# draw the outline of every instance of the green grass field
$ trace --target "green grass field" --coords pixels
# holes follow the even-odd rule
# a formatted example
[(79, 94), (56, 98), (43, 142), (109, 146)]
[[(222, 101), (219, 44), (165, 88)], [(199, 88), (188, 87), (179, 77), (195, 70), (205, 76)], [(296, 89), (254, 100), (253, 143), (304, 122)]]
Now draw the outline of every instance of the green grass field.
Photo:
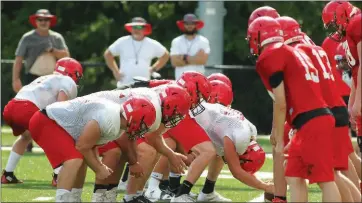
[[(12, 185), (2, 185), (1, 190), (2, 202), (18, 202), (41, 201), (35, 199), (41, 197), (53, 198), (44, 201), (54, 201), (55, 189), (50, 184), (52, 171), (51, 167), (43, 153), (26, 153), (20, 162), (15, 172), (18, 178), (24, 180), (24, 184)], [(237, 202), (247, 202), (262, 195), (262, 192), (251, 188), (231, 177), (231, 173), (223, 171), (223, 175), (229, 176), (229, 178), (219, 178), (216, 184), (216, 190), (221, 194)], [(89, 169), (82, 197), (83, 202), (90, 202), (93, 189), (94, 173)], [(309, 188), (309, 202), (321, 202), (321, 197), (319, 188), (315, 185), (311, 185)], [(2, 133), (2, 146), (11, 146), (15, 139), (10, 133)], [(261, 136), (258, 141), (266, 151), (270, 153), (271, 149), (268, 138)], [(260, 171), (263, 172), (272, 172), (272, 159), (267, 159), (263, 167)], [(198, 193), (201, 189), (206, 178), (200, 178), (192, 190), (194, 193)], [(2, 151), (2, 169), (4, 169), (9, 155), (9, 151)], [(123, 192), (118, 196), (118, 200), (123, 199)], [(226, 166), (223, 170), (228, 170)]]

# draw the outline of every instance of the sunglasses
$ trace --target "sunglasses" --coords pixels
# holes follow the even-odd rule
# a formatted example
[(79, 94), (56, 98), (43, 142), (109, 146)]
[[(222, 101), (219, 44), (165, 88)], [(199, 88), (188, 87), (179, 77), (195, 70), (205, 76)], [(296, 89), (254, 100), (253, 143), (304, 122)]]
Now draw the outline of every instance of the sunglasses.
[(144, 28), (144, 26), (142, 25), (135, 25), (137, 26), (132, 26), (132, 29), (139, 30), (145, 29)]
[(188, 25), (195, 25), (195, 23), (193, 22), (186, 22), (183, 24)]
[(51, 20), (47, 18), (46, 18), (37, 18), (37, 21), (42, 22), (47, 22)]

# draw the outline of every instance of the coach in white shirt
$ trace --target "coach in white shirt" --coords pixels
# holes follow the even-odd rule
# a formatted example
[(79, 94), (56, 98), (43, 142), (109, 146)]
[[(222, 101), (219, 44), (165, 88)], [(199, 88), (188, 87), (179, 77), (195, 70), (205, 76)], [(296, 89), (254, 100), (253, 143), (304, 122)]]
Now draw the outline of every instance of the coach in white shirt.
[[(121, 37), (108, 47), (104, 54), (104, 57), (108, 67), (110, 68), (115, 78), (118, 82), (116, 87), (120, 87), (123, 84), (127, 84), (133, 82), (133, 77), (138, 76), (144, 77), (150, 79), (151, 74), (161, 69), (165, 65), (169, 58), (169, 54), (166, 48), (157, 41), (147, 37), (146, 36), (151, 34), (152, 30), (151, 25), (146, 22), (144, 18), (138, 17), (133, 18), (131, 23), (125, 24), (125, 29), (132, 34), (130, 35)], [(119, 62), (120, 66), (119, 69), (114, 59), (115, 55), (121, 57)], [(151, 60), (158, 57), (158, 60), (151, 66)]]
[(184, 71), (197, 71), (203, 74), (205, 73), (205, 69), (204, 65), (206, 64), (210, 51), (210, 47), (208, 39), (196, 33), (201, 29), (204, 25), (203, 21), (199, 20), (194, 14), (186, 14), (183, 19), (184, 20), (177, 21), (177, 25), (184, 34), (173, 39), (171, 46), (171, 62), (175, 69), (175, 78), (178, 79)]

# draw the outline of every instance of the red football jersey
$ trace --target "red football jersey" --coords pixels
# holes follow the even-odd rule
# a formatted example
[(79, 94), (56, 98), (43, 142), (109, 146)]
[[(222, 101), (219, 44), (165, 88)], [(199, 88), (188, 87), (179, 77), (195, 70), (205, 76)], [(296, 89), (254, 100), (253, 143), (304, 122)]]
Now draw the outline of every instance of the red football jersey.
[[(335, 56), (336, 50), (340, 42), (338, 42), (334, 40), (329, 37), (325, 37), (327, 38), (323, 41), (322, 47), (323, 49), (327, 54), (332, 70), (333, 75), (335, 76), (335, 80), (338, 88), (342, 97), (345, 96), (349, 96), (350, 92), (350, 87), (343, 81), (342, 76), (342, 72), (340, 71), (338, 71), (336, 62), (334, 58)], [(345, 41), (345, 38), (342, 38), (342, 41)], [(335, 37), (336, 33), (331, 37)]]
[(331, 66), (326, 53), (321, 47), (304, 44), (299, 44), (294, 47), (299, 49), (307, 54), (312, 61), (314, 66), (318, 71), (319, 78), (320, 82), (320, 85), (324, 99), (330, 108), (343, 106), (347, 106), (341, 96), (339, 91), (335, 91), (338, 89), (337, 83), (335, 81), (335, 75), (333, 74)]
[(258, 59), (256, 66), (256, 70), (260, 76), (264, 85), (273, 99), (271, 82), (270, 81), (272, 77), (281, 72), (283, 73), (283, 78), (285, 89), (287, 108), (287, 123), (292, 124), (295, 117), (301, 113), (307, 112), (315, 109), (328, 107), (323, 98), (320, 87), (318, 74), (318, 70), (313, 65), (308, 56), (294, 48), (282, 43), (275, 43), (275, 44), (268, 46), (261, 54)]
[(358, 14), (351, 19), (346, 30), (346, 40), (343, 44), (343, 46), (346, 51), (346, 57), (349, 64), (352, 69), (352, 75), (354, 82), (355, 88), (357, 85), (357, 74), (360, 62), (358, 56), (357, 48), (357, 44), (361, 41), (362, 33), (362, 27), (361, 23), (362, 14)]

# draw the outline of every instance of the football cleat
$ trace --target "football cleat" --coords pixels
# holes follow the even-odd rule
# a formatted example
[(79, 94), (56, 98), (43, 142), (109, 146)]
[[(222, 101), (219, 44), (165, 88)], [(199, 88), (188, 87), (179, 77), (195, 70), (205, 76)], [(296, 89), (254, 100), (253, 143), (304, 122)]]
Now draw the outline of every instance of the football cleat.
[(215, 191), (209, 194), (206, 194), (201, 191), (198, 196), (197, 199), (198, 202), (232, 202), (232, 200), (224, 197), (218, 193), (216, 192)]
[(150, 190), (152, 189), (148, 188), (145, 193), (145, 197), (149, 199), (150, 201), (155, 202), (159, 201), (160, 200), (162, 201), (167, 200), (171, 200), (172, 196), (168, 191), (162, 191), (161, 189), (157, 188)]
[(171, 201), (169, 202), (195, 202), (195, 199), (193, 198), (188, 194), (185, 194), (181, 195), (177, 197), (172, 197)]
[(6, 172), (4, 169), (3, 172), (1, 179), (1, 183), (4, 184), (19, 184), (23, 183), (23, 181), (18, 179), (17, 178), (14, 174), (13, 172)]

